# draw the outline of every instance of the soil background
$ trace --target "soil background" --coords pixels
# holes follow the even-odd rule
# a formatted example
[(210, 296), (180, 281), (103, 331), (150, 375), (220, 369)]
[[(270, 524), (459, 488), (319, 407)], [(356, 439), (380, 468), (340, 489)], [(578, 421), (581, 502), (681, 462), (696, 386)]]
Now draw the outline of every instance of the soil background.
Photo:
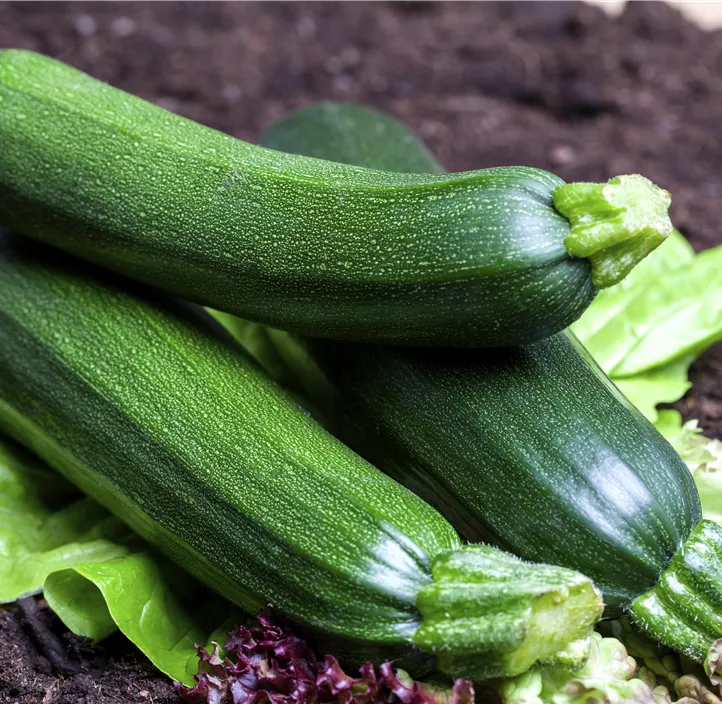
[[(722, 244), (719, 212), (722, 195), (722, 31), (703, 32), (670, 7), (656, 2), (631, 2), (620, 16), (612, 19), (599, 9), (574, 2), (481, 3), (429, 2), (369, 3), (146, 3), (0, 2), (0, 48), (19, 47), (47, 53), (110, 83), (205, 124), (251, 141), (286, 111), (320, 99), (346, 100), (376, 106), (401, 118), (425, 140), (448, 170), (452, 171), (521, 163), (553, 170), (566, 180), (605, 180), (614, 174), (641, 172), (673, 193), (672, 218), (697, 250)], [(65, 633), (44, 607), (0, 611), (0, 702), (41, 703), (178, 702), (171, 685), (117, 637), (94, 650)], [(699, 418), (707, 435), (722, 438), (722, 345), (708, 351), (692, 368), (693, 391), (676, 405), (686, 418)]]

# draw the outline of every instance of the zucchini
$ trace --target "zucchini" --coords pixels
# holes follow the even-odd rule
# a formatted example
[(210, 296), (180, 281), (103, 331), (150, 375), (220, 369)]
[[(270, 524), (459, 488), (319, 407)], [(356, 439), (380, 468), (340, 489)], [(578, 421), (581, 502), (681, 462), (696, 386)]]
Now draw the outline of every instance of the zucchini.
[[(571, 333), (563, 333), (527, 346), (502, 350), (431, 350), (358, 345), (308, 339), (304, 345), (277, 331), (267, 333), (306, 386), (306, 391), (328, 419), (345, 418), (336, 432), (384, 470), (436, 506), (467, 539), (488, 541), (529, 560), (560, 564), (585, 572), (602, 588), (609, 616), (628, 609), (633, 619), (661, 641), (701, 661), (714, 640), (722, 636), (722, 531), (716, 524), (701, 520), (700, 500), (688, 468), (654, 427), (624, 398)], [(332, 123), (327, 122), (323, 141), (311, 139), (305, 128), (318, 108), (311, 108), (299, 119), (294, 114), (271, 130), (264, 143), (274, 147), (282, 133), (284, 147), (330, 158)], [(399, 171), (414, 160), (418, 145), (405, 140), (394, 151)], [(361, 144), (371, 124), (365, 115), (355, 126)], [(365, 164), (373, 163), (370, 138), (362, 154)], [(354, 108), (347, 108), (343, 130), (353, 118)], [(392, 153), (387, 147), (381, 156), (387, 166)]]
[(105, 274), (102, 279), (83, 263), (28, 239), (0, 235), (0, 425), (206, 584), (252, 613), (268, 603), (309, 633), (329, 637), (348, 658), (405, 656), (417, 671), (435, 657), (439, 668), (450, 674), (472, 678), (513, 674), (571, 647), (565, 659), (583, 656), (583, 645), (601, 611), (601, 598), (589, 579), (571, 570), (527, 564), (492, 547), (463, 545), (452, 528), (433, 508), (361, 459), (315, 423), (229, 339), (218, 336), (208, 317)]
[(608, 184), (565, 185), (556, 175), (534, 168), (508, 167), (453, 174), (398, 174), (293, 156), (247, 144), (172, 114), (41, 55), (17, 50), (0, 51), (0, 222), (103, 266), (198, 303), (306, 335), (371, 342), (436, 346), (497, 346), (532, 341), (558, 332), (580, 316), (600, 288), (617, 282), (672, 230), (667, 211), (670, 196), (640, 176), (619, 177)]

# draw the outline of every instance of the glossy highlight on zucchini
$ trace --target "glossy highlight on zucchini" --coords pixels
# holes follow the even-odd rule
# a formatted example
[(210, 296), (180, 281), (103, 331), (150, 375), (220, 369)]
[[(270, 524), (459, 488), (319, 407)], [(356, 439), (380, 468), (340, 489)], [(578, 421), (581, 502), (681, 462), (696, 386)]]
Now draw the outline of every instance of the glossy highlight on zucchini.
[(19, 235), (0, 235), (0, 426), (201, 580), (251, 613), (269, 604), (308, 633), (333, 640), (336, 652), (353, 659), (404, 657), (416, 672), (434, 663), (450, 675), (475, 678), (520, 673), (538, 660), (579, 658), (602, 608), (600, 595), (589, 579), (572, 570), (529, 564), (489, 546), (463, 545), (454, 530), (433, 508), (349, 450), (308, 416), (204, 315)]
[(379, 343), (437, 346), (502, 346), (532, 341), (555, 333), (579, 318), (600, 288), (614, 283), (671, 231), (668, 194), (639, 176), (624, 176), (604, 184), (567, 184), (549, 172), (527, 167), (504, 167), (452, 174), (401, 174), (367, 169), (283, 153), (248, 144), (175, 115), (44, 56), (24, 51), (0, 50), (0, 221), (23, 233), (188, 300), (306, 335)]
[[(722, 637), (722, 530), (713, 522), (701, 520), (700, 502), (691, 474), (670, 445), (615, 387), (571, 333), (563, 333), (531, 345), (501, 350), (445, 350), (409, 349), (297, 339), (271, 329), (265, 333), (302, 389), (344, 440), (385, 471), (436, 506), (468, 539), (488, 541), (529, 560), (565, 565), (589, 574), (603, 590), (609, 614), (616, 615), (627, 609), (634, 620), (659, 640), (702, 662), (714, 640)], [(318, 106), (304, 110), (301, 120), (294, 113), (273, 128), (263, 140), (269, 147), (278, 144), (314, 156), (354, 158), (350, 149), (338, 155), (329, 150), (334, 123), (326, 119), (324, 140), (316, 140), (304, 127), (327, 110)], [(373, 165), (373, 119), (363, 112), (353, 127), (363, 164)], [(407, 138), (378, 156), (388, 165), (393, 155), (400, 172), (419, 157), (420, 144)], [(349, 130), (358, 109), (347, 105), (339, 132)]]

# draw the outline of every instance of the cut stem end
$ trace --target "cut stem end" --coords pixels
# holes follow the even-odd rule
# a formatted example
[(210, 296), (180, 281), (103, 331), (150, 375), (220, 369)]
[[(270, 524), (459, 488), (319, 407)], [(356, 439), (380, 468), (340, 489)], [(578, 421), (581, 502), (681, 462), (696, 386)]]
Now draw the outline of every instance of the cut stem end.
[(604, 184), (592, 183), (572, 183), (558, 186), (553, 193), (554, 207), (570, 222), (571, 230), (565, 241), (566, 250), (571, 256), (589, 259), (592, 269), (592, 282), (598, 288), (605, 288), (620, 282), (632, 268), (671, 234), (673, 228), (668, 212), (671, 201), (671, 195), (640, 174), (616, 176)]
[(419, 593), (416, 603), (424, 621), (411, 640), (425, 651), (436, 655), (439, 669), (451, 676), (474, 680), (518, 675), (536, 663), (554, 661), (570, 667), (580, 667), (587, 657), (592, 629), (604, 610), (601, 595), (589, 579), (570, 569), (528, 563), (488, 546), (469, 545), (438, 556), (432, 567), (433, 581)]

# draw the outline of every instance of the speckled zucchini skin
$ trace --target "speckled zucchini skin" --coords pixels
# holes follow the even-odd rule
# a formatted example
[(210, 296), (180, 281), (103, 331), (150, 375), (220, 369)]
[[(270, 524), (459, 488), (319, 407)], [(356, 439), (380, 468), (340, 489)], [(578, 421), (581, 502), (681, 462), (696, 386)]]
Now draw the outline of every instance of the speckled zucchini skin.
[(252, 613), (271, 602), (297, 622), (342, 638), (394, 648), (408, 642), (421, 620), (414, 604), (418, 590), (430, 581), (430, 556), (461, 544), (454, 531), (435, 510), (361, 459), (316, 424), (232, 344), (217, 340), (191, 312), (143, 292), (127, 293), (111, 279), (98, 280), (84, 263), (30, 240), (0, 233), (0, 423), (8, 431), (200, 579)]
[[(424, 350), (306, 340), (310, 360), (298, 354), (299, 344), (274, 332), (271, 337), (330, 423), (337, 419), (337, 432), (361, 453), (433, 504), (469, 539), (485, 539), (530, 560), (566, 565), (590, 575), (603, 590), (609, 613), (616, 613), (654, 586), (701, 518), (699, 498), (689, 470), (662, 436), (622, 395), (569, 332), (527, 346), (500, 350)], [(315, 106), (285, 118), (263, 138), (266, 145), (287, 147), (313, 156), (338, 157), (373, 165), (375, 154), (401, 171), (427, 154), (418, 141), (407, 139), (380, 154), (374, 148), (372, 124), (389, 118), (368, 115), (354, 107), (347, 108), (340, 126), (323, 117), (327, 108)], [(354, 155), (351, 142), (337, 155), (331, 138), (317, 139), (305, 127), (316, 119), (327, 122), (327, 131), (354, 131), (360, 151)], [(719, 558), (709, 559), (706, 580), (719, 590)], [(699, 612), (684, 617), (702, 633), (702, 617)], [(714, 627), (704, 637), (714, 640)], [(686, 580), (676, 573), (677, 584)]]
[(496, 346), (523, 343), (549, 336), (577, 319), (595, 296), (588, 260), (568, 256), (564, 242), (571, 226), (553, 207), (552, 192), (563, 181), (545, 170), (510, 166), (455, 174), (403, 174), (374, 171), (282, 153), (247, 144), (168, 112), (41, 55), (17, 50), (0, 51), (0, 221), (84, 258), (202, 304), (306, 335), (381, 343), (444, 346)]
[(203, 315), (98, 269), (32, 240), (0, 233), (0, 427), (30, 448), (195, 576), (250, 612), (271, 605), (310, 637), (323, 637), (322, 648), (355, 663), (394, 658), (419, 674), (435, 664), (449, 675), (471, 678), (518, 675), (540, 659), (584, 657), (589, 635), (602, 610), (600, 594), (586, 576), (560, 567), (531, 565), (487, 545), (462, 545), (453, 528), (429, 505), (366, 462), (319, 426)]

